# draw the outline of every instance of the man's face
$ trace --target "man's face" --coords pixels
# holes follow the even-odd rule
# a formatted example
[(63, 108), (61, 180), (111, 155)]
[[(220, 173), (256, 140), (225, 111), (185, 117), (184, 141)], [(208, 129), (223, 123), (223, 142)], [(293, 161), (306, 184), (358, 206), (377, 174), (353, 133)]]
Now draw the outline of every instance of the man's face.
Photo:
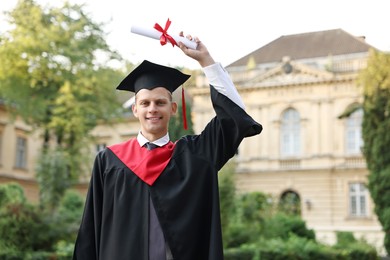
[(166, 89), (162, 87), (158, 87), (151, 90), (141, 89), (136, 95), (135, 103), (132, 107), (133, 113), (139, 120), (141, 124), (141, 132), (149, 141), (153, 141), (160, 138), (166, 134), (168, 130), (168, 126), (169, 122), (171, 116), (175, 114), (177, 109), (177, 104), (172, 101), (171, 93)]

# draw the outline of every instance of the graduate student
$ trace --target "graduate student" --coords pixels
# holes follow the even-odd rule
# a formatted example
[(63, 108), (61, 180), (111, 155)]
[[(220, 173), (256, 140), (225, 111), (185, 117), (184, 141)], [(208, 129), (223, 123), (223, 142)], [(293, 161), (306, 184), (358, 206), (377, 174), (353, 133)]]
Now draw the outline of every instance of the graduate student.
[(184, 136), (174, 143), (169, 139), (168, 124), (171, 117), (176, 113), (177, 105), (172, 99), (172, 92), (184, 83), (189, 77), (178, 70), (147, 61), (143, 62), (128, 75), (116, 89), (134, 92), (136, 97), (132, 110), (140, 123), (140, 130), (138, 136), (123, 143), (112, 145), (97, 154), (94, 164), (82, 220), (75, 246), (73, 259), (84, 260), (94, 259), (109, 260), (218, 260), (223, 258), (218, 185), (218, 172), (235, 153), (243, 139), (260, 133), (263, 127), (247, 114), (243, 103), (229, 76), (220, 63), (215, 62), (206, 47), (199, 39), (195, 38), (197, 49), (189, 49), (182, 43), (177, 43), (184, 54), (198, 61), (210, 84), (211, 101), (216, 114), (200, 134)]

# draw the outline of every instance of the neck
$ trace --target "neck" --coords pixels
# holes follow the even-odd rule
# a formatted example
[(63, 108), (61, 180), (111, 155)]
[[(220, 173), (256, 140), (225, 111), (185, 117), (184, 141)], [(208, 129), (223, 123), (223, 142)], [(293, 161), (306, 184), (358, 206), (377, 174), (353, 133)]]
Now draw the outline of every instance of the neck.
[(149, 141), (152, 142), (157, 140), (163, 137), (167, 134), (167, 132), (163, 134), (158, 135), (150, 134), (144, 134), (141, 130), (141, 134)]

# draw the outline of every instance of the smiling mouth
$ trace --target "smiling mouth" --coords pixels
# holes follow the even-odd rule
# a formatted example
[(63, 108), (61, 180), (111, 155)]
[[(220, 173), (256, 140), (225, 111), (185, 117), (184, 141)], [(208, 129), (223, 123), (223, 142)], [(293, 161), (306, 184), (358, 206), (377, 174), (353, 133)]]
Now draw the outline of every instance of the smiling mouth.
[(151, 122), (156, 122), (162, 119), (162, 117), (148, 117), (147, 120)]

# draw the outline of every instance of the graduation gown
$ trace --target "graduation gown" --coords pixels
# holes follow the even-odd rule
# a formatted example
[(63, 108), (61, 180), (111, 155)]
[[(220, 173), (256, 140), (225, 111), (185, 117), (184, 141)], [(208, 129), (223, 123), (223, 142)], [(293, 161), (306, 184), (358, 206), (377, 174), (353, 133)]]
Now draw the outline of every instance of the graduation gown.
[(83, 216), (75, 246), (73, 259), (84, 260), (94, 259), (109, 260), (148, 260), (148, 240), (149, 198), (152, 200), (165, 237), (175, 260), (216, 260), (223, 259), (218, 183), (217, 173), (229, 159), (233, 157), (243, 138), (259, 134), (263, 127), (256, 122), (241, 108), (224, 95), (219, 93), (211, 86), (210, 90), (212, 102), (216, 115), (199, 135), (189, 135), (180, 139), (174, 144), (170, 157), (161, 173), (151, 185), (145, 182), (126, 165), (125, 159), (118, 157), (118, 148), (127, 146), (122, 144), (107, 148), (97, 154), (94, 164)]

